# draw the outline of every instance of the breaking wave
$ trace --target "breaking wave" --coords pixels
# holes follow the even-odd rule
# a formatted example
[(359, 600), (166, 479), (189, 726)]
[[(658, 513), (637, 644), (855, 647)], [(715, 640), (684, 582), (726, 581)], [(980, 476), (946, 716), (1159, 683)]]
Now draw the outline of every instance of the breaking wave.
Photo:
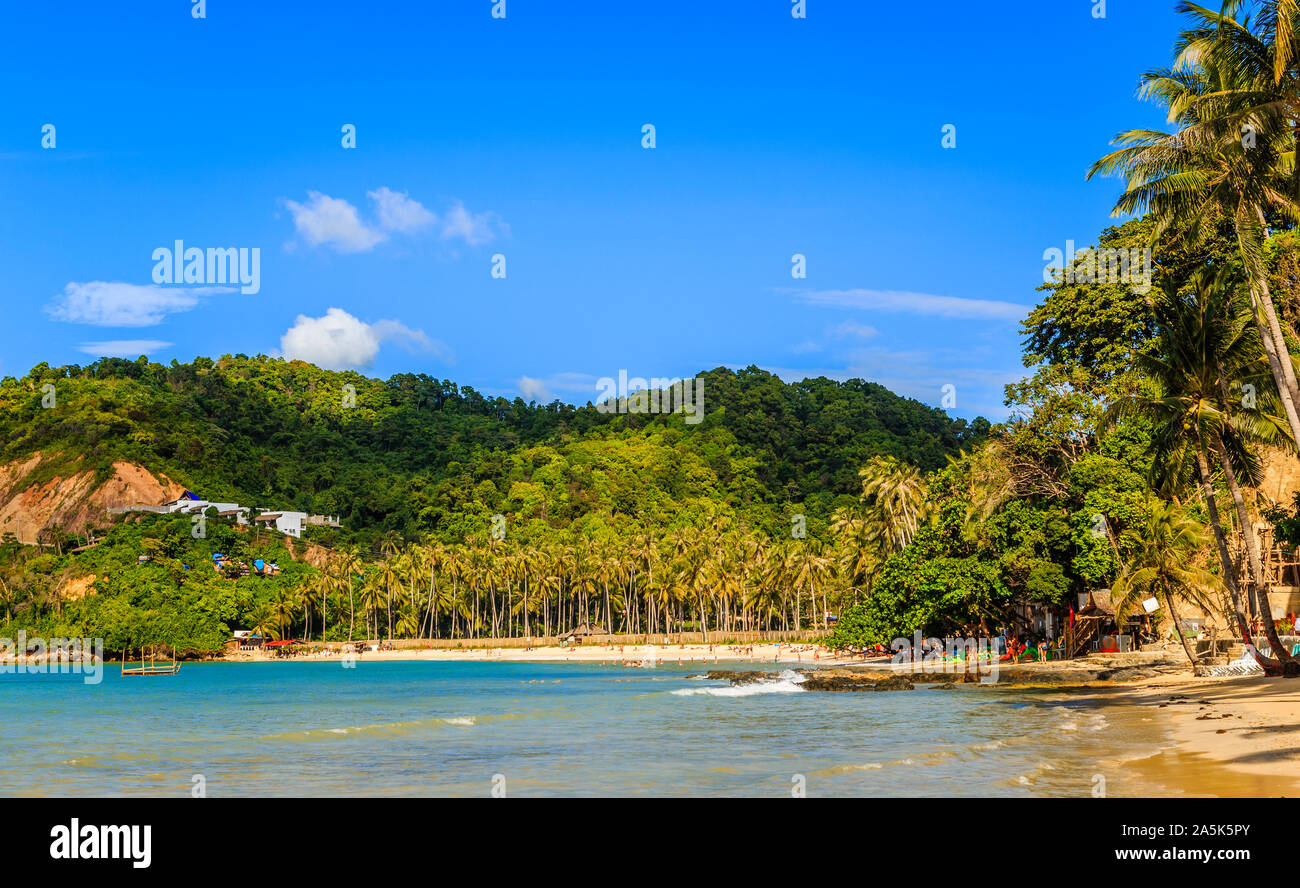
[(687, 688), (671, 691), (671, 695), (682, 696), (704, 695), (718, 697), (744, 697), (767, 694), (803, 693), (803, 688), (799, 686), (805, 681), (805, 677), (791, 670), (784, 670), (770, 680), (754, 682), (749, 684), (719, 687)]

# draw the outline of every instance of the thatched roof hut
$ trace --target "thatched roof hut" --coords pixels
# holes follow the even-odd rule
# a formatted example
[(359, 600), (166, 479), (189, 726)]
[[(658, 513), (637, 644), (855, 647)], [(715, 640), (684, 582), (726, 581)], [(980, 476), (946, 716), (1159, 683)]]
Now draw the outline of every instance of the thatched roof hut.
[(1090, 590), (1088, 601), (1084, 607), (1078, 611), (1077, 617), (1107, 617), (1114, 618), (1116, 613), (1110, 588)]
[(573, 629), (563, 633), (559, 636), (562, 642), (574, 641), (586, 637), (606, 634), (602, 627), (594, 626), (588, 622), (583, 622)]

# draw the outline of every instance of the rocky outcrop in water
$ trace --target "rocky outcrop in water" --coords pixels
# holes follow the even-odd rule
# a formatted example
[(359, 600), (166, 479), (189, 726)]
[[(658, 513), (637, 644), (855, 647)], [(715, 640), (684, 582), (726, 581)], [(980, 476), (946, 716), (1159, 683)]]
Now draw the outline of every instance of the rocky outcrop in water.
[(727, 681), (734, 686), (739, 686), (768, 681), (774, 681), (778, 679), (779, 674), (773, 672), (749, 670), (712, 670), (706, 673), (688, 676), (688, 678)]
[[(1165, 673), (1186, 671), (1186, 665), (1174, 656), (1143, 654), (1115, 654), (1095, 656), (1066, 662), (999, 664), (995, 681), (988, 682), (986, 686), (1076, 687), (1099, 683), (1122, 683), (1146, 680)], [(949, 691), (960, 684), (983, 683), (981, 675), (943, 672), (902, 672), (856, 665), (793, 669), (803, 680), (799, 686), (808, 691), (841, 692), (862, 692), (912, 690), (919, 684)], [(691, 677), (728, 682), (735, 686), (782, 680), (777, 672), (758, 670), (714, 670)]]
[(827, 674), (830, 670), (823, 672), (812, 670), (804, 673), (807, 677), (800, 686), (805, 690), (812, 691), (856, 692), (868, 692), (914, 690), (914, 686), (908, 675), (888, 673), (877, 676), (865, 673), (851, 674)]
[[(803, 669), (793, 670), (804, 679), (799, 683), (801, 688), (808, 691), (851, 692), (864, 692), (914, 690), (916, 683), (943, 683), (948, 687), (952, 687), (952, 676), (900, 673), (851, 667), (827, 667), (818, 669)], [(728, 682), (734, 687), (782, 680), (779, 673), (759, 670), (713, 670), (690, 677), (695, 678)]]

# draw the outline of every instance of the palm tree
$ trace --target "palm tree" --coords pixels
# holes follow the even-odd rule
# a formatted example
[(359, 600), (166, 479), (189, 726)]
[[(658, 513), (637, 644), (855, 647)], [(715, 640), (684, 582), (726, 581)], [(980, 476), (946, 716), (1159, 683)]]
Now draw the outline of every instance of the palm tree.
[[(1295, 75), (1294, 65), (1300, 57), (1300, 48), (1297, 44), (1297, 21), (1300, 17), (1300, 0), (1260, 0), (1260, 8), (1255, 18), (1255, 31), (1263, 36), (1264, 61), (1270, 63), (1268, 69), (1275, 83), (1281, 84), (1285, 76)], [(1236, 25), (1235, 15), (1247, 5), (1245, 0), (1222, 0), (1220, 17), (1226, 18)], [(1193, 4), (1187, 3), (1180, 6), (1180, 11), (1195, 12)], [(1213, 17), (1213, 13), (1206, 9), (1207, 17)]]
[(379, 541), (379, 552), (382, 558), (389, 560), (395, 557), (402, 550), (404, 543), (401, 534), (393, 530), (389, 530), (384, 532)]
[[(1140, 417), (1152, 424), (1152, 475), (1156, 488), (1172, 494), (1187, 478), (1195, 475), (1208, 512), (1223, 575), (1238, 626), (1247, 642), (1251, 641), (1217, 503), (1208, 455), (1213, 447), (1229, 481), (1246, 548), (1254, 591), (1264, 613), (1270, 612), (1256, 538), (1235, 475), (1240, 468), (1251, 480), (1259, 477), (1259, 463), (1247, 446), (1246, 437), (1262, 438), (1286, 428), (1262, 408), (1236, 418), (1230, 416), (1229, 384), (1253, 382), (1264, 392), (1256, 404), (1265, 409), (1270, 402), (1264, 387), (1269, 377), (1259, 357), (1258, 337), (1244, 308), (1239, 307), (1226, 275), (1197, 274), (1188, 292), (1181, 293), (1168, 282), (1153, 305), (1159, 347), (1152, 354), (1136, 356), (1136, 365), (1159, 388), (1155, 396), (1133, 395), (1114, 402), (1102, 417), (1102, 429), (1124, 416)], [(1275, 639), (1275, 628), (1269, 642), (1280, 658), (1287, 662), (1292, 658)]]
[(386, 591), (381, 572), (372, 572), (367, 577), (360, 590), (361, 604), (366, 623), (367, 638), (380, 639), (379, 613), (384, 606)]
[(441, 604), (437, 591), (437, 577), (443, 571), (445, 563), (445, 549), (440, 545), (432, 542), (424, 548), (420, 561), (428, 571), (429, 586), (419, 634), (422, 638), (427, 625), (430, 639), (437, 636), (437, 617)]
[(404, 603), (400, 608), (396, 625), (396, 629), (399, 635), (407, 637), (414, 637), (420, 628), (420, 618), (412, 605)]
[(330, 570), (330, 565), (327, 563), (321, 566), (318, 581), (318, 586), (321, 597), (321, 640), (325, 642), (328, 626), (328, 594), (334, 586), (334, 579)]
[[(651, 592), (654, 586), (654, 567), (658, 560), (658, 545), (655, 536), (648, 532), (643, 532), (634, 537), (629, 554), (631, 558), (631, 572), (632, 582), (637, 583), (641, 591), (646, 607), (647, 630), (654, 631), (653, 608), (655, 600)], [(640, 582), (641, 571), (645, 574), (645, 583)]]
[[(817, 592), (823, 590), (830, 576), (832, 562), (830, 558), (823, 554), (820, 542), (813, 540), (803, 540), (793, 554), (793, 573), (791, 579), (796, 598), (806, 591), (810, 598), (810, 610), (815, 610), (817, 606), (816, 602)], [(826, 625), (827, 604), (823, 597), (822, 611), (823, 615), (823, 626)], [(812, 625), (816, 626), (816, 620), (814, 616)]]
[(902, 551), (910, 542), (929, 512), (928, 490), (919, 470), (892, 457), (874, 457), (859, 472), (862, 482), (862, 499), (874, 508), (874, 518), (893, 551)]
[(887, 541), (881, 530), (881, 525), (872, 523), (856, 514), (856, 510), (841, 507), (832, 516), (831, 531), (836, 536), (840, 549), (839, 566), (856, 598), (859, 590), (869, 594), (875, 573), (883, 562), (886, 552)]
[[(1114, 215), (1149, 213), (1156, 223), (1152, 236), (1153, 244), (1172, 228), (1180, 229), (1192, 242), (1199, 241), (1225, 217), (1231, 218), (1249, 282), (1254, 316), (1295, 447), (1300, 449), (1300, 393), (1290, 355), (1269, 291), (1263, 248), (1269, 212), (1297, 215), (1298, 203), (1287, 191), (1284, 156), (1293, 151), (1291, 134), (1280, 123), (1274, 106), (1257, 104), (1259, 78), (1240, 63), (1240, 53), (1214, 52), (1214, 46), (1240, 47), (1241, 40), (1211, 44), (1201, 31), (1183, 34), (1182, 51), (1174, 66), (1144, 74), (1140, 94), (1163, 103), (1176, 130), (1170, 133), (1153, 130), (1130, 130), (1115, 137), (1119, 148), (1094, 163), (1087, 175), (1124, 175), (1127, 187), (1115, 205)], [(1240, 36), (1250, 31), (1221, 15), (1220, 26)], [(1242, 124), (1252, 126), (1253, 139), (1242, 138)]]
[(311, 613), (321, 603), (321, 597), (326, 586), (324, 578), (318, 576), (306, 580), (297, 586), (297, 604), (304, 616), (305, 621), (304, 636), (309, 639), (311, 635)]
[(619, 585), (628, 571), (619, 553), (611, 548), (597, 554), (595, 568), (596, 579), (602, 587), (604, 599), (604, 621), (607, 634), (613, 634), (613, 610), (611, 601), (610, 588), (611, 584)]
[(337, 568), (345, 579), (348, 591), (350, 616), (349, 622), (348, 642), (352, 641), (354, 636), (355, 616), (355, 610), (354, 577), (360, 574), (364, 570), (364, 566), (356, 548), (351, 548), (344, 549)]
[[(392, 635), (392, 588), (399, 583), (401, 574), (394, 562), (394, 557), (390, 554), (379, 564), (375, 577), (377, 583), (383, 590), (385, 594), (385, 607), (388, 623), (388, 636), (391, 641)], [(376, 622), (375, 630), (377, 638), (379, 627)]]
[(275, 628), (275, 618), (270, 606), (264, 603), (258, 605), (249, 616), (250, 626), (253, 634), (263, 639), (274, 636)]
[[(550, 635), (550, 628), (551, 609), (553, 604), (558, 611), (559, 600), (563, 590), (564, 580), (559, 568), (558, 559), (554, 552), (547, 552), (544, 557), (544, 561), (536, 588), (536, 592), (542, 603), (543, 615), (543, 634)], [(559, 624), (557, 615), (557, 629)]]
[(1150, 594), (1162, 600), (1195, 674), (1201, 674), (1201, 668), (1183, 632), (1177, 609), (1177, 602), (1188, 602), (1207, 612), (1212, 611), (1214, 594), (1222, 587), (1217, 576), (1195, 565), (1196, 558), (1210, 544), (1204, 527), (1186, 515), (1182, 509), (1171, 504), (1155, 503), (1141, 532), (1134, 535), (1132, 555), (1120, 576), (1113, 585), (1117, 621), (1122, 621), (1139, 607), (1139, 602)]
[(289, 592), (285, 589), (281, 588), (276, 590), (274, 598), (270, 606), (270, 613), (276, 627), (274, 635), (277, 639), (285, 637), (293, 624), (295, 616), (294, 604)]
[(459, 547), (452, 547), (447, 550), (444, 560), (444, 569), (446, 573), (452, 580), (452, 587), (448, 600), (448, 609), (452, 619), (452, 638), (456, 638), (457, 624), (457, 617), (464, 618), (468, 612), (468, 603), (463, 596), (461, 590), (461, 584), (466, 575), (468, 565), (463, 553)]
[[(346, 591), (350, 592), (350, 582), (351, 576), (346, 560), (332, 562), (326, 565), (324, 576), (325, 582), (325, 592), (341, 596)], [(323, 611), (327, 612), (327, 593), (323, 597)], [(327, 614), (324, 614), (325, 628), (329, 628)], [(341, 623), (341, 612), (336, 616)]]
[(6, 623), (12, 622), (12, 608), (16, 601), (16, 596), (4, 579), (0, 577), (0, 605), (4, 606)]
[(756, 619), (761, 618), (766, 631), (771, 631), (773, 617), (779, 614), (783, 627), (786, 623), (786, 606), (781, 591), (784, 583), (785, 571), (785, 559), (784, 550), (780, 547), (773, 546), (759, 553), (754, 565), (750, 596), (746, 606), (754, 611)]
[(496, 638), (500, 625), (501, 611), (498, 607), (497, 590), (505, 584), (507, 566), (504, 560), (504, 541), (493, 536), (481, 542), (482, 548), (478, 550), (478, 577), (482, 586), (487, 592), (490, 611), (490, 637)]

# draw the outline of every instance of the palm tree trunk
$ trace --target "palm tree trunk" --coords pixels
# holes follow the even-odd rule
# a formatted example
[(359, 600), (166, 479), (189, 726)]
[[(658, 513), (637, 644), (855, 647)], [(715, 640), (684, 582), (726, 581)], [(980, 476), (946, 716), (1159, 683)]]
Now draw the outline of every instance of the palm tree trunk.
[(1228, 549), (1214, 491), (1211, 484), (1208, 461), (1203, 448), (1197, 447), (1197, 465), (1202, 495), (1205, 501), (1217, 547), (1225, 584), (1228, 588), (1239, 630), (1245, 642), (1250, 643), (1249, 626), (1241, 610), (1239, 589), (1236, 580), (1236, 575)]
[[(1274, 345), (1283, 374), (1287, 398), (1284, 402), (1284, 406), (1289, 403), (1291, 415), (1297, 414), (1296, 404), (1300, 402), (1300, 386), (1297, 382), (1289, 351), (1271, 296), (1267, 277), (1263, 274), (1254, 274), (1254, 286), (1267, 323), (1268, 333)], [(1256, 218), (1262, 230), (1266, 230), (1267, 222), (1261, 207), (1257, 205), (1254, 208)], [(1296, 430), (1296, 424), (1292, 423), (1293, 436)], [(1300, 448), (1300, 436), (1296, 442)], [(1299, 168), (1296, 176), (1300, 176)]]
[[(1221, 438), (1216, 438), (1216, 447), (1223, 465), (1229, 489), (1232, 494), (1245, 542), (1248, 561), (1256, 598), (1264, 620), (1265, 632), (1275, 659), (1287, 663), (1294, 663), (1295, 659), (1280, 641), (1272, 618), (1257, 540), (1231, 461)], [(1234, 608), (1238, 604), (1234, 596)]]
[(352, 642), (354, 633), (355, 619), (355, 606), (353, 585), (350, 574), (348, 584), (349, 593), (350, 615), (349, 632), (348, 641)]
[(490, 635), (495, 640), (498, 627), (498, 611), (494, 585), (489, 587), (489, 598), (491, 606), (491, 618)]
[[(1297, 398), (1293, 392), (1295, 380), (1288, 352), (1278, 349), (1277, 342), (1281, 337), (1280, 327), (1275, 339), (1272, 328), (1277, 325), (1276, 314), (1272, 310), (1271, 300), (1265, 295), (1259, 299), (1260, 290), (1252, 286), (1251, 291), (1255, 305), (1255, 319), (1263, 341), (1264, 349), (1278, 392), (1291, 433), (1293, 448), (1300, 452), (1300, 421), (1296, 406)], [(1271, 321), (1259, 316), (1262, 308), (1265, 315), (1272, 315)]]
[(426, 612), (422, 618), (421, 625), (420, 637), (424, 636), (425, 628), (427, 624), (430, 638), (431, 640), (434, 636), (435, 631), (433, 610), (434, 606), (434, 577), (433, 570), (431, 567), (430, 572), (430, 581), (429, 590), (426, 602)]
[(1198, 661), (1194, 655), (1184, 634), (1177, 614), (1172, 596), (1170, 596), (1167, 587), (1162, 589), (1163, 596), (1176, 632), (1192, 667), (1194, 675), (1200, 675), (1201, 671)]
[(1255, 205), (1252, 219), (1247, 211), (1237, 213), (1236, 223), (1240, 251), (1247, 267), (1252, 313), (1260, 333), (1265, 353), (1277, 387), (1291, 433), (1294, 448), (1300, 454), (1300, 419), (1296, 405), (1300, 400), (1300, 393), (1288, 349), (1279, 324), (1264, 271), (1252, 258), (1258, 253), (1247, 245), (1255, 239), (1245, 233), (1253, 230), (1257, 220), (1261, 232), (1265, 224), (1262, 210)]
[(1300, 401), (1300, 387), (1298, 387), (1293, 364), (1289, 357), (1289, 351), (1271, 296), (1266, 278), (1261, 278), (1258, 282), (1259, 301), (1267, 323), (1269, 333), (1276, 350), (1286, 383), (1286, 390), (1290, 400), (1292, 410), (1295, 411), (1295, 404)]

